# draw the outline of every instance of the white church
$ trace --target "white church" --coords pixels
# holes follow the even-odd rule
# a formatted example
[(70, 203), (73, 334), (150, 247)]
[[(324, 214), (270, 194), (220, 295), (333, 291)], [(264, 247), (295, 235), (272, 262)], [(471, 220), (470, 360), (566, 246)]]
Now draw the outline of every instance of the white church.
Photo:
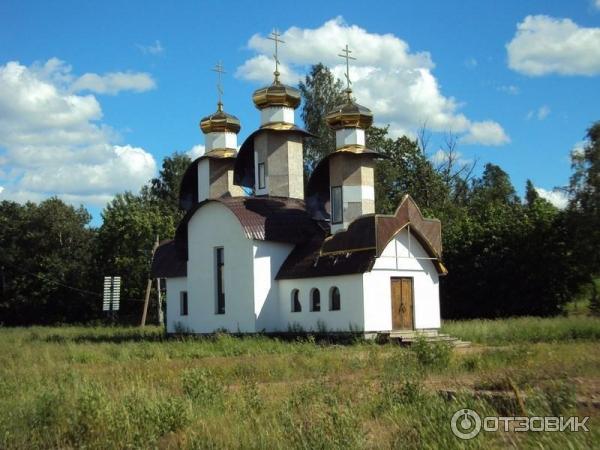
[(372, 124), (373, 116), (370, 110), (354, 102), (348, 85), (347, 101), (329, 113), (325, 119), (337, 138), (335, 147), (317, 166), (305, 185), (303, 166), (303, 139), (311, 134), (295, 125), (295, 111), (301, 100), (299, 91), (280, 82), (276, 65), (274, 83), (254, 92), (252, 99), (260, 114), (260, 127), (249, 135), (238, 150), (237, 139), (241, 124), (236, 117), (226, 113), (220, 100), (216, 112), (202, 119), (199, 125), (205, 136), (205, 154), (191, 163), (184, 175), (180, 190), (180, 207), (186, 211), (173, 240), (163, 242), (156, 251), (152, 266), (152, 277), (166, 279), (166, 332), (212, 333), (221, 330), (237, 333), (304, 331), (377, 333), (395, 330), (431, 330), (440, 328), (439, 277), (447, 273), (441, 259), (441, 225), (438, 220), (424, 218), (411, 196), (406, 195), (393, 215), (375, 214), (374, 178), (375, 160), (381, 155), (365, 146), (365, 130)]

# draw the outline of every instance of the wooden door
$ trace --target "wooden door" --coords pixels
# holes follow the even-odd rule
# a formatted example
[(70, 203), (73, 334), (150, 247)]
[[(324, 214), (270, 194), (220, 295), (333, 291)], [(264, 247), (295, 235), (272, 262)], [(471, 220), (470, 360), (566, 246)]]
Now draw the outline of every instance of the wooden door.
[(391, 278), (391, 285), (392, 311), (392, 329), (414, 329), (413, 314), (413, 278)]

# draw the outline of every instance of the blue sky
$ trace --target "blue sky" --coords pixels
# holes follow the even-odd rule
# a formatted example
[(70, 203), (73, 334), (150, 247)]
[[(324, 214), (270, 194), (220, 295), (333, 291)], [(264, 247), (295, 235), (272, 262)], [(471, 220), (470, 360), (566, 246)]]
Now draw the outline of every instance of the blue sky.
[(110, 196), (125, 189), (136, 190), (156, 172), (163, 157), (175, 151), (187, 152), (204, 142), (197, 121), (216, 108), (215, 74), (210, 69), (221, 59), (226, 69), (224, 102), (227, 111), (238, 116), (242, 122), (239, 143), (258, 126), (258, 113), (251, 101), (252, 91), (272, 78), (271, 43), (264, 38), (276, 26), (286, 42), (280, 52), (285, 82), (294, 85), (312, 63), (325, 62), (340, 76), (343, 62), (336, 56), (347, 41), (358, 59), (351, 71), (357, 100), (374, 111), (376, 124), (389, 124), (393, 134), (412, 133), (425, 121), (433, 134), (428, 151), (434, 159), (445, 132), (453, 132), (458, 140), (458, 150), (465, 161), (477, 159), (480, 168), (487, 162), (497, 163), (508, 172), (520, 193), (528, 177), (555, 202), (565, 201), (550, 190), (567, 183), (570, 172), (569, 153), (582, 142), (586, 129), (600, 117), (600, 0), (494, 2), (490, 1), (348, 2), (158, 2), (4, 1), (0, 6), (0, 198), (34, 202), (55, 194), (72, 203), (86, 205), (96, 216)]

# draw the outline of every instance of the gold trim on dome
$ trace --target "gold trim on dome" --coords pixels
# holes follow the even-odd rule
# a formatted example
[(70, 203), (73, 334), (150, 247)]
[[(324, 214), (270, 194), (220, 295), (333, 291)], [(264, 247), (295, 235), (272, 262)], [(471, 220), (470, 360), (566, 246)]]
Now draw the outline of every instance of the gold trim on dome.
[(359, 154), (366, 153), (374, 153), (374, 151), (370, 149), (363, 145), (357, 144), (350, 144), (344, 146), (337, 149), (333, 152), (332, 153), (348, 152), (351, 153)]
[(236, 157), (237, 155), (237, 151), (236, 149), (228, 148), (215, 148), (204, 154), (203, 157), (216, 158), (229, 158)]
[(263, 109), (269, 107), (278, 106), (287, 107), (295, 109), (299, 106), (301, 99), (300, 91), (297, 89), (283, 84), (276, 81), (276, 82), (269, 86), (261, 88), (255, 91), (252, 97), (253, 102), (258, 109)]
[(290, 123), (284, 122), (271, 122), (260, 126), (260, 129), (279, 130), (289, 130), (294, 129), (297, 127), (295, 125)]
[(328, 126), (334, 130), (337, 130), (345, 128), (352, 128), (367, 129), (373, 124), (373, 114), (369, 109), (353, 102), (349, 102), (334, 109), (334, 110), (327, 114), (325, 118)]
[(207, 134), (214, 132), (231, 132), (236, 134), (240, 131), (241, 127), (239, 119), (232, 115), (225, 113), (222, 109), (222, 104), (219, 104), (217, 112), (203, 118), (200, 122), (200, 127), (203, 133)]

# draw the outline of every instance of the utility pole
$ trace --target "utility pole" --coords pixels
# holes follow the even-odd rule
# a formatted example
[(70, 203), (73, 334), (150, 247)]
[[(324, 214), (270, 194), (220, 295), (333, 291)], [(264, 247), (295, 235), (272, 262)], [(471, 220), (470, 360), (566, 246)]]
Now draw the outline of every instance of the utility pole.
[[(149, 275), (147, 282), (147, 285), (145, 295), (143, 311), (140, 327), (144, 327), (146, 323), (148, 308), (152, 283), (152, 279)], [(156, 239), (152, 251), (151, 263), (152, 262), (156, 251), (159, 245), (159, 238), (157, 234)], [(158, 281), (157, 284), (159, 301), (158, 303), (160, 309), (160, 286)], [(159, 319), (162, 325), (162, 308), (159, 314)]]
[(161, 295), (161, 285), (160, 278), (156, 278), (157, 301), (158, 317), (159, 325), (162, 326), (164, 322), (164, 318), (162, 306)]

